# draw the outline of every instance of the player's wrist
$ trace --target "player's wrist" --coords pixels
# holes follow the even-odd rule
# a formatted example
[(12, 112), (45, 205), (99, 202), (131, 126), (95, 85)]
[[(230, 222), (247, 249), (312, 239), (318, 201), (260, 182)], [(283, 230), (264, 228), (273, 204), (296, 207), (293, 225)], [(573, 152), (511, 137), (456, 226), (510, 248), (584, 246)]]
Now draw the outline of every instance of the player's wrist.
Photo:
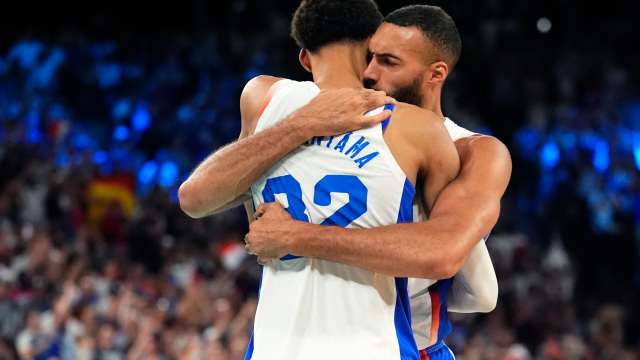
[(291, 115), (284, 123), (286, 126), (287, 135), (292, 137), (299, 145), (305, 142), (314, 136), (314, 129), (310, 122), (307, 121), (307, 117), (303, 111), (298, 111)]
[(291, 225), (292, 230), (288, 238), (288, 242), (287, 246), (289, 251), (292, 255), (299, 256), (306, 256), (304, 250), (306, 241), (305, 237), (309, 235), (315, 228), (308, 223), (294, 220)]

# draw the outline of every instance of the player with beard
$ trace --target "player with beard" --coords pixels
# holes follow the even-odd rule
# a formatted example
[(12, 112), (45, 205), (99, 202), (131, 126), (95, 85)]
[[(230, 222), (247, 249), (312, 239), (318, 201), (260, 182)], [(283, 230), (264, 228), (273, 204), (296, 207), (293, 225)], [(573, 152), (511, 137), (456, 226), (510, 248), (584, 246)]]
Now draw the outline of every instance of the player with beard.
[[(439, 197), (428, 221), (416, 224), (397, 225), (376, 229), (355, 230), (327, 228), (301, 228), (301, 223), (293, 224), (288, 216), (280, 213), (278, 207), (266, 207), (261, 210), (262, 218), (253, 224), (249, 236), (251, 249), (265, 257), (275, 257), (284, 252), (329, 259), (390, 273), (406, 271), (398, 268), (407, 257), (419, 258), (420, 276), (432, 278), (447, 278), (458, 272), (465, 261), (480, 238), (490, 230), (499, 215), (499, 202), (510, 174), (510, 161), (506, 150), (496, 139), (484, 137), (475, 139), (458, 140), (456, 144), (462, 160), (462, 173)], [(217, 175), (230, 168), (244, 168), (245, 177), (260, 176), (260, 167), (269, 166), (288, 152), (286, 147), (296, 148), (300, 143), (292, 138), (283, 138), (278, 143), (279, 147), (260, 147), (267, 150), (260, 154), (253, 152), (253, 158), (237, 157), (229, 162), (231, 149), (238, 151), (264, 144), (267, 132), (286, 134), (304, 122), (315, 127), (315, 134), (337, 134), (341, 126), (357, 128), (371, 125), (361, 116), (363, 100), (347, 117), (348, 110), (354, 103), (348, 101), (358, 96), (382, 99), (381, 94), (369, 95), (352, 92), (348, 99), (345, 90), (336, 90), (319, 95), (311, 104), (290, 116), (275, 127), (231, 145), (208, 159), (206, 172)], [(219, 210), (246, 191), (245, 178), (229, 180), (221, 176), (209, 176), (181, 187), (181, 205), (194, 216), (200, 216)], [(420, 68), (423, 59), (411, 58), (400, 66), (386, 53), (372, 50), (374, 60), (386, 66), (385, 61), (390, 60), (389, 68), (409, 70), (415, 75), (415, 69), (422, 70), (407, 83), (397, 82), (394, 95), (422, 105), (421, 85), (429, 84), (429, 95), (441, 87), (447, 75), (442, 64), (431, 63), (432, 67)], [(371, 84), (383, 84), (386, 77), (399, 75), (392, 71), (380, 72), (372, 61), (367, 71)], [(211, 195), (202, 194), (203, 202), (183, 201), (198, 193), (198, 183), (206, 185)], [(247, 87), (269, 87), (261, 83), (270, 79), (262, 77)], [(496, 299), (484, 303), (490, 304), (486, 310), (491, 310)], [(332, 233), (338, 236), (322, 244)], [(485, 180), (472, 185), (473, 179)], [(496, 162), (485, 161), (495, 156)], [(288, 237), (279, 236), (286, 230)], [(399, 28), (416, 26), (400, 25)], [(446, 312), (446, 305), (439, 310)], [(439, 109), (439, 94), (436, 101)], [(229, 183), (240, 186), (229, 187)]]
[[(441, 117), (455, 143), (461, 159), (461, 172), (457, 179), (442, 192), (431, 213), (429, 220), (417, 224), (376, 229), (357, 230), (326, 228), (301, 224), (292, 232), (288, 220), (282, 220), (281, 211), (276, 205), (261, 209), (262, 219), (255, 223), (249, 235), (251, 250), (261, 256), (288, 252), (337, 261), (370, 268), (382, 265), (376, 262), (376, 253), (380, 260), (402, 261), (401, 257), (392, 256), (392, 248), (401, 246), (392, 240), (400, 238), (413, 245), (414, 254), (439, 257), (451, 265), (444, 278), (461, 270), (457, 277), (465, 276), (480, 283), (492, 281), (473, 269), (483, 268), (482, 247), (476, 245), (491, 229), (499, 217), (500, 201), (510, 178), (511, 163), (508, 151), (500, 141), (492, 137), (476, 134), (461, 127), (442, 114), (441, 95), (444, 82), (457, 63), (461, 49), (461, 41), (453, 20), (439, 7), (416, 5), (399, 9), (389, 14), (370, 42), (371, 61), (364, 74), (366, 84), (378, 90), (383, 90), (400, 101), (411, 103), (432, 111)], [(449, 278), (432, 285), (428, 280), (414, 279), (411, 296), (414, 334), (423, 358), (446, 359), (454, 357), (443, 341), (452, 329), (447, 319), (447, 296), (451, 287), (454, 293), (465, 294), (457, 283)], [(437, 278), (438, 272), (434, 271), (425, 277)], [(289, 227), (286, 238), (282, 238), (284, 227)], [(447, 225), (454, 226), (454, 231), (447, 234)], [(427, 263), (438, 263), (435, 257)], [(460, 310), (458, 304), (451, 310)]]

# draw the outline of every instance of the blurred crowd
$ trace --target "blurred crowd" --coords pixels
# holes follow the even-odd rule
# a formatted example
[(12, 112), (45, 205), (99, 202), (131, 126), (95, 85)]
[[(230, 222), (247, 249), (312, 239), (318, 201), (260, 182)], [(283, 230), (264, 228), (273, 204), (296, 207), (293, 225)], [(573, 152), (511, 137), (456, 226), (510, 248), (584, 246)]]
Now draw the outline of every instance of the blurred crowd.
[[(260, 273), (259, 265), (244, 252), (241, 239), (247, 227), (244, 213), (238, 209), (197, 221), (182, 215), (176, 203), (176, 189), (191, 168), (212, 151), (235, 138), (239, 132), (238, 97), (243, 84), (256, 74), (267, 73), (300, 77), (295, 50), (286, 35), (288, 14), (273, 12), (262, 27), (243, 33), (236, 27), (197, 36), (151, 36), (129, 39), (97, 40), (69, 31), (51, 39), (27, 37), (11, 42), (0, 54), (0, 359), (242, 359), (250, 337)], [(482, 11), (492, 15), (483, 23), (474, 22), (450, 9), (459, 24), (465, 41), (463, 60), (445, 89), (445, 113), (463, 126), (499, 136), (510, 148), (514, 162), (513, 180), (503, 203), (503, 215), (488, 243), (500, 282), (500, 298), (497, 309), (489, 315), (456, 315), (454, 332), (449, 341), (459, 359), (638, 359), (640, 355), (640, 165), (640, 99), (634, 73), (607, 50), (602, 57), (579, 57), (575, 48), (548, 50), (555, 59), (552, 68), (538, 68), (527, 60), (543, 40), (533, 24), (495, 12), (489, 4)], [(530, 39), (531, 50), (516, 46), (523, 38)], [(488, 82), (477, 74), (479, 67), (495, 81)], [(251, 7), (234, 9), (238, 13), (253, 11)], [(482, 31), (468, 32), (473, 23)]]

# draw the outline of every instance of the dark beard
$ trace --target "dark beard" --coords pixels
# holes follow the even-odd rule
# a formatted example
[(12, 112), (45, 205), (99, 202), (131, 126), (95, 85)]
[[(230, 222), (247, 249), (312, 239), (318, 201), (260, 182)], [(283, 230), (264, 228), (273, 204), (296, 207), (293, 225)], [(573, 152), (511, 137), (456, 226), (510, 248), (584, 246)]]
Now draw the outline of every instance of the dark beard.
[(412, 83), (406, 86), (397, 88), (392, 92), (388, 94), (390, 96), (394, 98), (398, 101), (418, 106), (421, 106), (422, 102), (422, 92), (421, 87), (423, 79), (423, 74), (415, 79)]

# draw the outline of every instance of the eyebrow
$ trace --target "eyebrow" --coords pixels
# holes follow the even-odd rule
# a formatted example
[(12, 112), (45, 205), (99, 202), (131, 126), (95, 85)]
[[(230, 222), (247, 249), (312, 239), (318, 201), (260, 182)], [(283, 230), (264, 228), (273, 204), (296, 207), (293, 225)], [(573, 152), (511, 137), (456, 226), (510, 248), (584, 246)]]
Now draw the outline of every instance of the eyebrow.
[(401, 60), (400, 58), (392, 54), (388, 53), (380, 53), (370, 52), (372, 56), (374, 56), (389, 57), (397, 60)]

